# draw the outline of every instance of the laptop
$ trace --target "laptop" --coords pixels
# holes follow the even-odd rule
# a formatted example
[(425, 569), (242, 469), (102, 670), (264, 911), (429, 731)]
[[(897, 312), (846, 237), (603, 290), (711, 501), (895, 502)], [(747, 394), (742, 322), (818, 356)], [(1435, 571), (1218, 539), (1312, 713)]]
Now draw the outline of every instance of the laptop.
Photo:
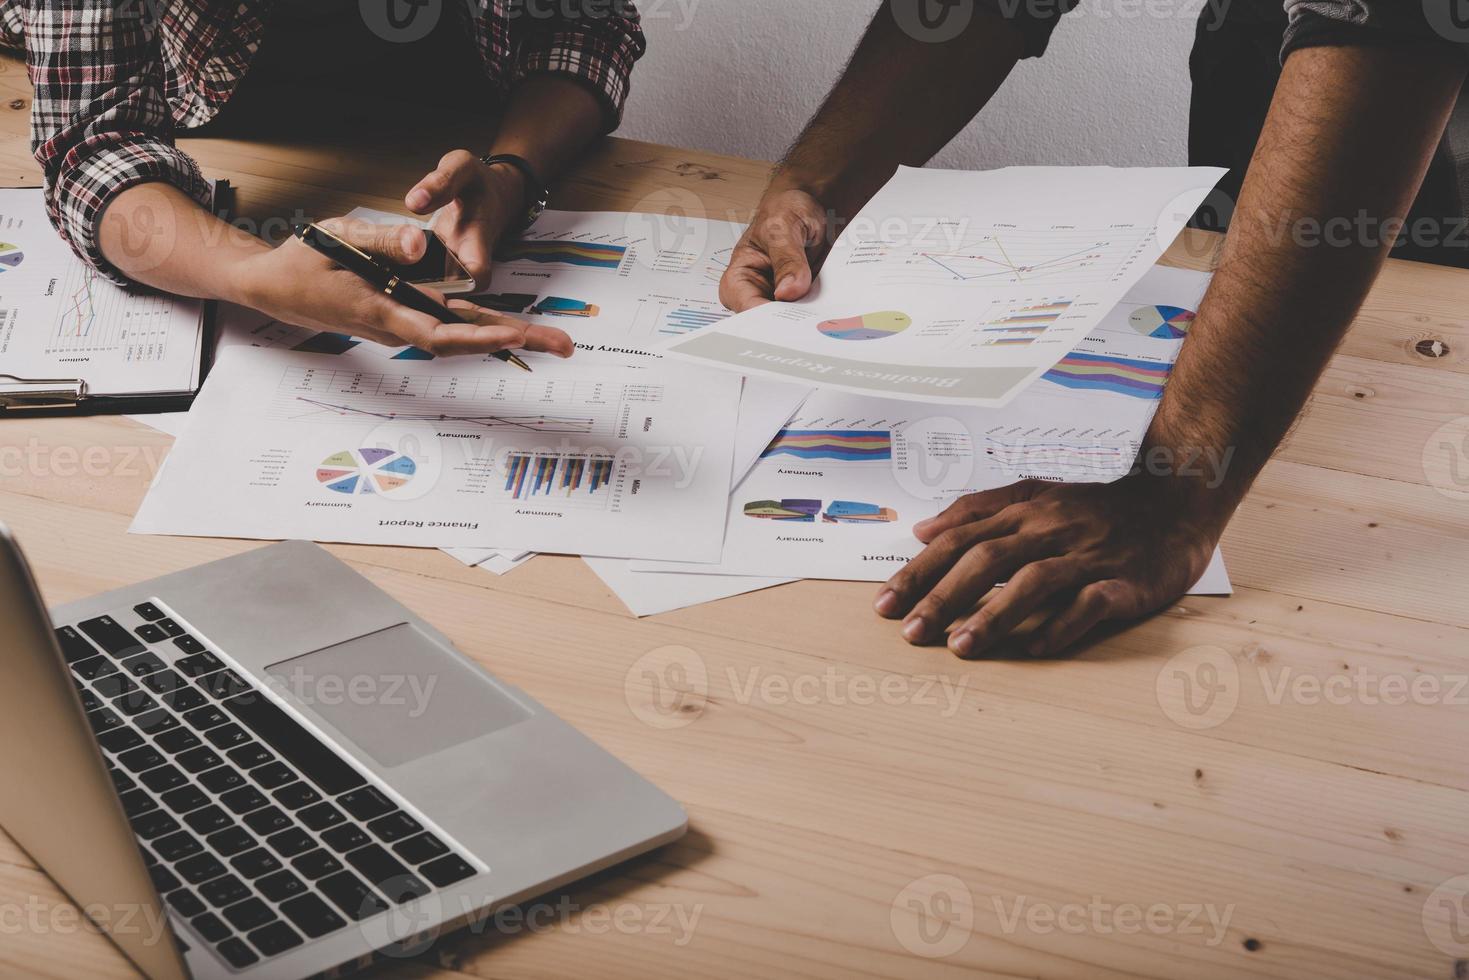
[(0, 524), (0, 621), (8, 624), (7, 676), (0, 699), (0, 824), (109, 935), (142, 971), (153, 978), (302, 977), (422, 949), (432, 938), (682, 836), (687, 818), (678, 804), (526, 695), (465, 659), (441, 633), (323, 550), (308, 543), (283, 543), (57, 608), (48, 616), (18, 545)]

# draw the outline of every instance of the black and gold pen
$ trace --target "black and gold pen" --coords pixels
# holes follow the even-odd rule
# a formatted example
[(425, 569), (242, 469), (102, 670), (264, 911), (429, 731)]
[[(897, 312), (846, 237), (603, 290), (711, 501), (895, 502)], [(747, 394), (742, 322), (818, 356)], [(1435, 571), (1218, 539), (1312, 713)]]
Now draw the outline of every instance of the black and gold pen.
[[(315, 223), (305, 223), (295, 227), (295, 234), (306, 245), (385, 293), (396, 302), (446, 323), (473, 323), (439, 302), (396, 274), (393, 270), (378, 260)], [(525, 361), (510, 351), (498, 351), (491, 356), (529, 372), (531, 368)]]

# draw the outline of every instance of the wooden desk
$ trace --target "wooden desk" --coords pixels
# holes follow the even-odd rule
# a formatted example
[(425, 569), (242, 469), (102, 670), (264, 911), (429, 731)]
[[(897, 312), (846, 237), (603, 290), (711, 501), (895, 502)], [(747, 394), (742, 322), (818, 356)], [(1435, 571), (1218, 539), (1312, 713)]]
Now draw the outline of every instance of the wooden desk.
[[(1430, 486), (1422, 460), (1435, 429), (1469, 414), (1469, 274), (1394, 263), (1318, 389), (1308, 413), (1241, 510), (1223, 544), (1240, 593), (1231, 599), (1191, 599), (1059, 662), (958, 662), (941, 649), (913, 650), (871, 612), (872, 585), (807, 582), (636, 622), (578, 559), (541, 558), (504, 579), (464, 568), (438, 552), (338, 546), (331, 550), (445, 630), (469, 655), (536, 696), (685, 804), (693, 825), (685, 841), (547, 899), (576, 909), (553, 929), (450, 937), (437, 952), (379, 970), (389, 976), (769, 976), (1320, 977), (1456, 977), (1454, 959), (1425, 935), (1425, 903), (1444, 880), (1469, 872), (1469, 693), (1455, 686), (1469, 671), (1469, 528), (1465, 503)], [(24, 541), (50, 602), (62, 602), (255, 547), (256, 543), (127, 536), (126, 528), (170, 439), (123, 419), (0, 422), (0, 515)], [(359, 203), (388, 208), (457, 136), (356, 145), (187, 144), (210, 172), (235, 178), (246, 214), (337, 213)], [(763, 183), (763, 164), (630, 142), (609, 142), (557, 195), (558, 207), (628, 209), (692, 203), (713, 216), (744, 216)], [(65, 902), (25, 854), (0, 836), (0, 974), (128, 976), (130, 967), (104, 939), (69, 926), (20, 930), (13, 909)], [(1206, 730), (1177, 724), (1178, 653), (1217, 646), (1234, 711)], [(0, 63), (0, 179), (36, 181), (24, 140), (29, 90), (13, 62)], [(640, 659), (657, 650), (707, 671), (707, 688), (684, 695), (682, 713), (649, 714), (656, 693)], [(1417, 677), (1441, 682), (1440, 694), (1408, 704), (1380, 704), (1372, 694)], [(1171, 254), (1182, 264), (1206, 266), (1217, 240), (1190, 234)], [(1425, 338), (1448, 344), (1442, 358), (1415, 352)], [(933, 677), (961, 693), (951, 711)], [(1229, 918), (1222, 935), (1197, 910)], [(1339, 696), (1342, 677), (1366, 684)]]

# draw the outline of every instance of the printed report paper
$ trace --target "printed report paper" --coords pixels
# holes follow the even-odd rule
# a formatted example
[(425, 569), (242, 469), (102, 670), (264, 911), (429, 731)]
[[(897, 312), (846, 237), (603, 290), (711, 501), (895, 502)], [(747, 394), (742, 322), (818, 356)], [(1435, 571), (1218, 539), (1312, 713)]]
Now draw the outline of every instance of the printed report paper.
[(855, 394), (911, 401), (1004, 406), (1077, 346), (1158, 259), (1224, 172), (1216, 168), (1014, 168), (983, 172), (902, 168), (838, 237), (811, 296), (797, 303), (770, 303), (669, 341), (665, 354), (745, 373), (759, 373)]
[(369, 355), (307, 356), (288, 351), (236, 348), (223, 353), (131, 530), (144, 533), (324, 541), (434, 547), (477, 547), (708, 562), (720, 557), (741, 381), (729, 374), (540, 361), (533, 375), (468, 359), (393, 363)]
[[(819, 390), (766, 448), (731, 500), (723, 560), (713, 565), (633, 563), (636, 571), (884, 581), (923, 548), (911, 533), (913, 525), (942, 511), (957, 496), (1030, 478), (1070, 482), (1111, 482), (1131, 469), (1209, 278), (1205, 274), (1158, 267), (1149, 272), (1078, 346), (1006, 408), (940, 407)], [(1200, 460), (1202, 467), (1227, 465), (1227, 460)]]
[[(0, 189), (0, 373), (28, 380), (85, 379), (89, 395), (163, 394), (189, 392), (197, 386), (204, 338), (201, 302), (148, 291), (129, 292), (113, 284), (75, 256), (49, 223), (40, 189)], [(0, 378), (0, 391), (19, 386), (8, 378)]]

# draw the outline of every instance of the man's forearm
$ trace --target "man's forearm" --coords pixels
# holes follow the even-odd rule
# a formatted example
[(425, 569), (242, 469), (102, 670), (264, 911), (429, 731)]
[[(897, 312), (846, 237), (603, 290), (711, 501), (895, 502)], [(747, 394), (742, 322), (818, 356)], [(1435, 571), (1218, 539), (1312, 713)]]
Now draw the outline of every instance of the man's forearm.
[(128, 278), (166, 292), (184, 296), (245, 302), (247, 298), (236, 274), (245, 261), (271, 249), (264, 242), (208, 213), (186, 194), (169, 184), (157, 182), (136, 185), (121, 192), (108, 204), (99, 224), (99, 246), (105, 258)]
[[(604, 127), (604, 106), (585, 85), (574, 80), (548, 75), (533, 75), (517, 86), (503, 115), (491, 152), (519, 155), (529, 162), (543, 181), (554, 182), (601, 133)], [(528, 192), (539, 192), (543, 188), (528, 188)]]
[(782, 165), (772, 190), (804, 189), (843, 214), (855, 211), (887, 181), (899, 165), (923, 165), (948, 143), (990, 99), (1024, 52), (1022, 35), (1015, 26), (994, 16), (977, 14), (959, 36), (944, 43), (914, 39), (896, 22), (885, 0), (843, 75)]
[(1323, 47), (1298, 50), (1288, 58), (1234, 214), (1220, 266), (1180, 356), (1144, 449), (1180, 461), (1202, 451), (1230, 463), (1223, 485), (1204, 490), (1197, 481), (1179, 480), (1178, 487), (1209, 502), (1204, 506), (1221, 527), (1292, 424), (1363, 301), (1389, 251), (1396, 230), (1418, 190), (1466, 73), (1462, 61), (1433, 47), (1406, 45), (1389, 47)]

